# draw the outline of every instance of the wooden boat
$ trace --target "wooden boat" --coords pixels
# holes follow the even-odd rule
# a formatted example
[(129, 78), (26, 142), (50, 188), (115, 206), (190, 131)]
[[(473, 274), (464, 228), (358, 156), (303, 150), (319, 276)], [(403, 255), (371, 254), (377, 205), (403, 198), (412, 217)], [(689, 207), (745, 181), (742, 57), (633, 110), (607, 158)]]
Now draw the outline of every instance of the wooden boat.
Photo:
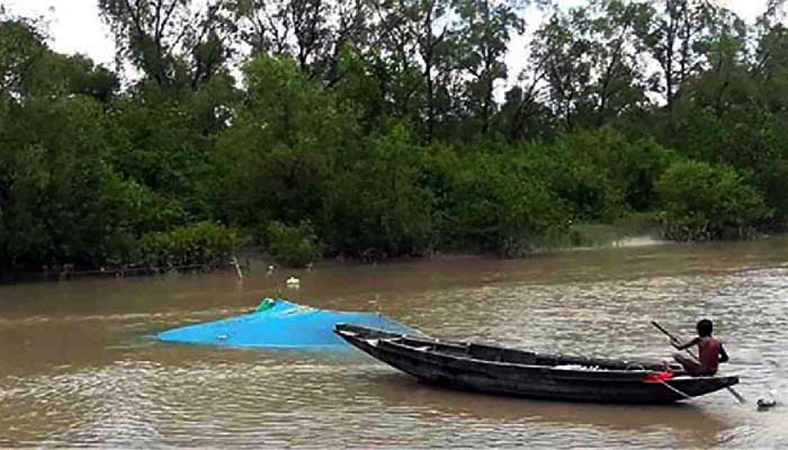
[(734, 376), (714, 376), (692, 377), (679, 370), (666, 370), (665, 363), (645, 360), (613, 360), (542, 354), (484, 344), (443, 341), (435, 338), (393, 333), (351, 324), (336, 324), (334, 331), (349, 343), (375, 358), (424, 381), (452, 388), (504, 395), (557, 400), (620, 403), (655, 404), (679, 401), (713, 392), (737, 384), (739, 380)]

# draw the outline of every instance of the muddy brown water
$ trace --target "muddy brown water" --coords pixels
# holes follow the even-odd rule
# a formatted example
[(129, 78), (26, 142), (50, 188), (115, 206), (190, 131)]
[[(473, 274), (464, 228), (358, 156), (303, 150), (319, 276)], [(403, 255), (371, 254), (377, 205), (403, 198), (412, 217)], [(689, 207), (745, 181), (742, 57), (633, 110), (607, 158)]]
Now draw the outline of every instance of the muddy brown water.
[[(259, 264), (240, 282), (230, 273), (91, 280), (0, 286), (0, 446), (135, 448), (303, 448), (487, 448), (496, 447), (569, 448), (788, 448), (788, 406), (757, 413), (755, 399), (773, 396), (788, 401), (788, 237), (777, 237), (759, 241), (703, 245), (656, 244), (554, 253), (513, 261), (458, 257), (376, 265), (324, 264), (309, 272), (281, 270), (269, 275)], [(733, 360), (722, 371), (742, 377), (736, 389), (750, 401), (742, 407), (724, 390), (683, 404), (667, 406), (620, 406), (540, 401), (463, 393), (427, 386), (356, 351), (307, 351), (221, 348), (158, 343), (149, 336), (166, 328), (243, 313), (279, 289), (290, 300), (321, 308), (379, 311), (424, 332), (448, 338), (494, 342), (540, 351), (603, 356), (635, 355), (664, 358), (671, 354), (665, 338), (649, 325), (649, 319), (688, 334), (697, 318), (711, 317)], [(289, 275), (301, 278), (301, 289), (288, 291), (284, 281)]]

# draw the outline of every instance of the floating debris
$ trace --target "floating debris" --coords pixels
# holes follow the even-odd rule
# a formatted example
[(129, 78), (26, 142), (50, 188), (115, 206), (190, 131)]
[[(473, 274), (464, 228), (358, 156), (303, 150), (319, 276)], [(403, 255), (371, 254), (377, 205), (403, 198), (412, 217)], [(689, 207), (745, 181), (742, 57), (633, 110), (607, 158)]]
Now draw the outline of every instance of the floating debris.
[(768, 399), (759, 398), (756, 403), (758, 412), (759, 411), (765, 411), (770, 409), (778, 405), (778, 404), (777, 400), (773, 399)]

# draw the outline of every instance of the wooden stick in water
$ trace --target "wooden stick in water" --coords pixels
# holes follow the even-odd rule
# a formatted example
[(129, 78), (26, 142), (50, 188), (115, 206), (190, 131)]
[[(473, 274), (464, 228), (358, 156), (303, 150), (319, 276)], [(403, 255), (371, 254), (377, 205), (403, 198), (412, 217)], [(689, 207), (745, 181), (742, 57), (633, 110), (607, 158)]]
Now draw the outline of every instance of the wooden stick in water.
[(243, 280), (243, 274), (237, 258), (236, 256), (232, 256), (231, 260), (231, 264), (232, 264), (235, 270), (237, 276), (239, 280)]

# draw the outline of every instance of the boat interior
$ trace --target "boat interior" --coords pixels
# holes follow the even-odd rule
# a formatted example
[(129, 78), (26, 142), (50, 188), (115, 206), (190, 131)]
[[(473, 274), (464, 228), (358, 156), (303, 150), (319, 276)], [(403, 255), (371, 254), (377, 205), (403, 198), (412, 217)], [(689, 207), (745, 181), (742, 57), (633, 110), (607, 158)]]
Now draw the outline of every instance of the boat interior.
[[(486, 344), (464, 342), (446, 341), (429, 337), (396, 334), (354, 325), (340, 324), (336, 328), (339, 332), (353, 334), (362, 339), (373, 340), (384, 340), (391, 344), (416, 350), (457, 357), (470, 358), (483, 361), (530, 365), (537, 365), (576, 370), (606, 370), (661, 371), (665, 369), (665, 363), (660, 361), (636, 359), (625, 360), (583, 357), (566, 355), (544, 354)], [(669, 365), (674, 372), (683, 372), (679, 365), (673, 363)]]

